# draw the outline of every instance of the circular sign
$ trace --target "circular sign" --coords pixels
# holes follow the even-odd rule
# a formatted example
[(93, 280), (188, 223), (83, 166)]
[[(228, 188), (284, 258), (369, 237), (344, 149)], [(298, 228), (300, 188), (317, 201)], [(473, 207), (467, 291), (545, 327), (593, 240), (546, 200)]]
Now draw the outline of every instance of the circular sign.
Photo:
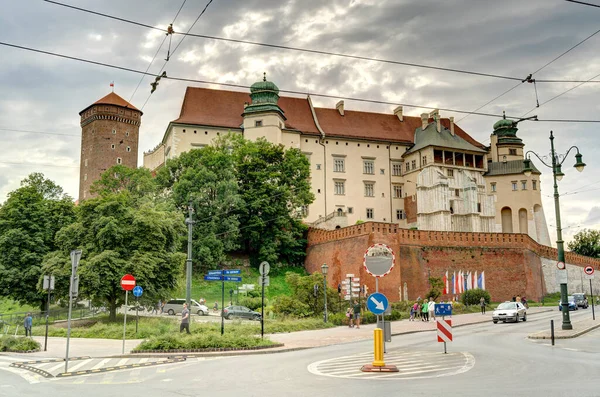
[(584, 268), (584, 272), (588, 275), (593, 275), (594, 273), (594, 268), (591, 266), (587, 266)]
[(136, 283), (135, 279), (131, 274), (127, 274), (122, 277), (121, 281), (121, 285), (124, 290), (129, 291), (135, 288)]
[(365, 251), (363, 265), (367, 273), (377, 278), (387, 276), (393, 268), (395, 264), (395, 256), (392, 249), (388, 246), (384, 244), (374, 244)]
[(259, 270), (260, 274), (265, 276), (268, 275), (268, 274), (270, 270), (270, 264), (266, 261), (262, 261), (259, 266)]
[(143, 292), (143, 288), (140, 286), (135, 286), (132, 291), (134, 296), (137, 297), (138, 297), (142, 296)]
[(557, 262), (557, 268), (560, 270), (564, 270), (565, 268), (565, 263), (561, 261)]

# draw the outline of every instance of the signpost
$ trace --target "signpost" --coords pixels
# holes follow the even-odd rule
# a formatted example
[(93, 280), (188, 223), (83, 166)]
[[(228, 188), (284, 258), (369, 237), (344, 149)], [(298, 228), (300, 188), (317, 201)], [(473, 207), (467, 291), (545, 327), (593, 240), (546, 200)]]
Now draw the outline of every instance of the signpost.
[(143, 295), (143, 288), (140, 286), (135, 286), (133, 289), (132, 293), (136, 298), (136, 337), (137, 335), (138, 329), (139, 315), (138, 311), (139, 307), (139, 302), (138, 298)]
[(592, 303), (592, 308), (593, 320), (595, 320), (594, 298), (593, 296), (592, 281), (594, 278), (594, 268), (591, 266), (587, 266), (584, 268), (585, 278), (590, 280), (590, 296)]
[(126, 329), (126, 322), (128, 307), (127, 303), (128, 301), (128, 291), (133, 290), (136, 284), (135, 278), (131, 274), (127, 274), (122, 277), (120, 284), (122, 288), (126, 291), (125, 297), (124, 320), (123, 338), (122, 349), (122, 354), (124, 354), (125, 347)]
[(262, 289), (261, 296), (261, 338), (264, 338), (264, 289), (268, 282), (268, 276), (270, 269), (270, 264), (266, 261), (260, 262), (259, 269), (260, 275), (259, 282), (261, 285), (261, 291)]
[(53, 275), (45, 275), (43, 282), (43, 289), (48, 291), (47, 305), (46, 316), (46, 327), (45, 334), (44, 351), (47, 351), (48, 329), (49, 325), (49, 319), (50, 301), (51, 291), (53, 291), (55, 286), (55, 279)]
[(77, 271), (82, 252), (81, 250), (74, 250), (70, 253), (72, 268), (72, 272), (70, 280), (69, 303), (67, 330), (66, 356), (65, 361), (65, 372), (68, 372), (69, 350), (70, 338), (71, 324), (72, 306), (73, 298), (77, 296), (78, 292), (78, 282)]
[(384, 313), (388, 307), (389, 303), (387, 298), (384, 294), (376, 292), (370, 295), (367, 301), (367, 307), (373, 314), (379, 315)]
[(222, 281), (222, 295), (221, 318), (221, 335), (225, 334), (224, 333), (224, 315), (223, 317), (224, 301), (225, 292), (224, 283), (225, 281), (242, 282), (242, 276), (230, 276), (236, 274), (241, 274), (241, 269), (224, 269), (222, 270), (211, 270), (207, 272), (209, 273), (203, 277), (205, 281)]
[(452, 342), (452, 324), (451, 320), (442, 319), (437, 321), (437, 334), (438, 342), (444, 342), (444, 353), (447, 354), (446, 347), (446, 342)]

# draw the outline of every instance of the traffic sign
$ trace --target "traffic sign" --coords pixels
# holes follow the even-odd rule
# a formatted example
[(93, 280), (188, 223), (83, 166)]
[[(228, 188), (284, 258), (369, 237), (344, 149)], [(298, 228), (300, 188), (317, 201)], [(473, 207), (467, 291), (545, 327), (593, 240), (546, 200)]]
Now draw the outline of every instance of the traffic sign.
[(212, 275), (208, 274), (210, 275), (205, 275), (204, 278), (205, 281), (222, 281), (222, 277), (224, 276), (218, 275)]
[(270, 264), (266, 261), (264, 261), (260, 263), (259, 268), (260, 275), (268, 275), (270, 270)]
[(568, 282), (568, 273), (566, 269), (562, 270), (556, 270), (556, 278), (557, 284), (567, 284)]
[(264, 279), (264, 286), (270, 286), (270, 277), (268, 276), (259, 276), (258, 279), (258, 285), (262, 285), (263, 281), (263, 277)]
[(122, 289), (128, 291), (132, 290), (135, 286), (136, 285), (136, 281), (134, 277), (130, 274), (127, 274), (122, 277), (121, 282)]
[(584, 269), (585, 274), (589, 275), (593, 275), (594, 273), (594, 268), (591, 266), (586, 266)]
[(241, 270), (239, 269), (231, 269), (229, 270), (223, 270), (223, 274), (226, 275), (241, 274)]
[(367, 308), (373, 313), (378, 315), (384, 313), (387, 308), (389, 303), (387, 297), (381, 293), (377, 293), (371, 294), (367, 302)]
[(240, 282), (242, 281), (242, 277), (232, 276), (223, 276), (224, 281), (229, 281)]
[(363, 265), (367, 273), (377, 278), (385, 276), (390, 273), (394, 266), (395, 262), (395, 256), (392, 249), (388, 246), (384, 244), (374, 244), (367, 249), (364, 254)]
[(435, 316), (444, 316), (451, 315), (452, 313), (452, 304), (446, 303), (436, 303), (435, 306), (434, 310)]
[(132, 291), (134, 296), (137, 297), (138, 297), (142, 296), (143, 292), (143, 288), (140, 286), (135, 286)]
[(208, 275), (211, 276), (219, 276), (223, 274), (223, 271), (221, 270), (210, 270), (209, 272), (208, 270)]
[(447, 319), (437, 319), (437, 336), (438, 342), (452, 342), (453, 338), (452, 337), (452, 323), (450, 319), (446, 320)]
[(565, 263), (561, 261), (557, 262), (557, 268), (560, 270), (564, 270), (566, 267)]

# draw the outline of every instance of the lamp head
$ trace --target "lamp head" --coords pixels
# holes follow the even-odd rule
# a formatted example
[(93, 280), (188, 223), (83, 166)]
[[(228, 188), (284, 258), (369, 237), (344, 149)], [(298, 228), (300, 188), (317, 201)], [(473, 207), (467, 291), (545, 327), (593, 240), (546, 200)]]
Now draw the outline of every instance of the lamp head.
[(576, 164), (573, 166), (575, 167), (577, 171), (582, 172), (586, 164), (582, 162), (582, 155), (579, 153), (577, 153), (575, 157), (576, 157)]
[(326, 264), (324, 264), (321, 266), (322, 274), (326, 275), (328, 271), (328, 265)]
[(526, 177), (530, 177), (533, 171), (531, 167), (531, 161), (529, 158), (525, 158), (523, 162), (524, 162), (524, 173)]
[(562, 173), (561, 166), (562, 165), (558, 164), (555, 169), (555, 176), (557, 180), (557, 181), (561, 181), (564, 176), (564, 173)]

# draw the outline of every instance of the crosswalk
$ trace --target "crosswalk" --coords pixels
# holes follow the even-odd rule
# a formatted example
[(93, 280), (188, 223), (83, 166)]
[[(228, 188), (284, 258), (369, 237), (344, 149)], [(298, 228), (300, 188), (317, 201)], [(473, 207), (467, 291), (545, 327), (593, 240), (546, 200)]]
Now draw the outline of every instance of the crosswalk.
[(447, 354), (437, 351), (415, 351), (399, 350), (386, 353), (384, 359), (386, 365), (395, 365), (400, 372), (362, 372), (361, 367), (373, 361), (373, 352), (369, 352), (324, 360), (312, 363), (308, 367), (308, 371), (316, 375), (341, 378), (362, 379), (417, 379), (449, 376), (469, 371), (475, 365), (475, 358), (468, 352), (451, 352)]

